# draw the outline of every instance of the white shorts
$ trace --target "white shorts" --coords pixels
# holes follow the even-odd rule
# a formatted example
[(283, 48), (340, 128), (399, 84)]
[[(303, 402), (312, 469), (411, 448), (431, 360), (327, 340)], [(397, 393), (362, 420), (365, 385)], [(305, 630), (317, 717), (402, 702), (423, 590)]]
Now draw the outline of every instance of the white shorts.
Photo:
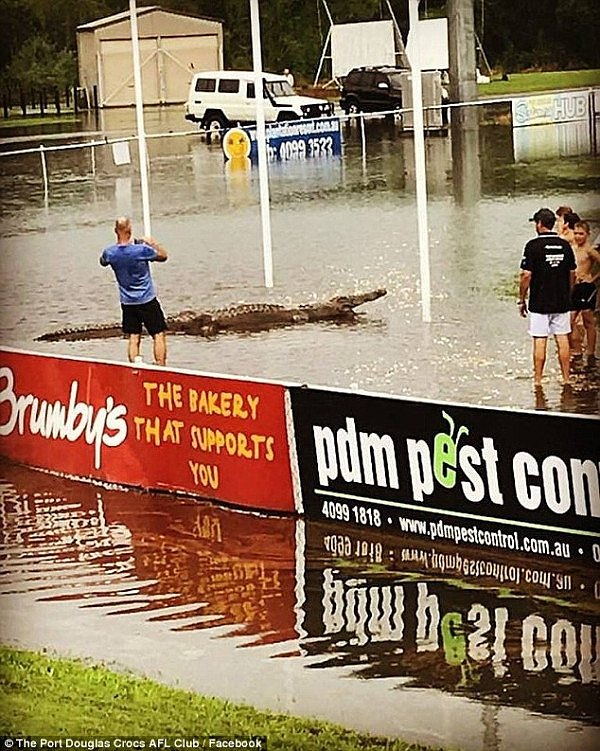
[(529, 334), (533, 337), (547, 337), (550, 335), (563, 335), (571, 333), (570, 312), (546, 314), (538, 313), (529, 311), (528, 315), (529, 319)]

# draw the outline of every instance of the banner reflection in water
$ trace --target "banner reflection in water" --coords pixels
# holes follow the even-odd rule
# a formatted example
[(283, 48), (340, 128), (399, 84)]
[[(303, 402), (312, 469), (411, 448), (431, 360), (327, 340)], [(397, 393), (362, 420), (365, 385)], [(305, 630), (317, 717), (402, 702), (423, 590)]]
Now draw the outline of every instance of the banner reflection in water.
[(295, 578), (294, 521), (288, 518), (272, 519), (230, 511), (204, 503), (145, 494), (110, 491), (2, 463), (3, 477), (0, 498), (1, 529), (4, 546), (3, 581), (19, 591), (32, 589), (59, 590), (52, 599), (73, 599), (88, 607), (93, 596), (106, 598), (112, 612), (148, 611), (150, 617), (174, 620), (173, 628), (189, 630), (214, 626), (235, 626), (238, 634), (255, 635), (258, 641), (285, 641), (295, 635)]
[[(392, 537), (339, 534), (333, 525), (310, 524), (307, 537), (306, 609), (307, 653), (324, 656), (320, 666), (354, 665), (361, 678), (397, 677), (405, 685), (464, 693), (475, 698), (598, 723), (600, 719), (599, 707), (600, 583), (598, 569), (565, 569), (542, 560), (537, 566), (530, 560), (491, 558), (489, 552), (469, 550), (467, 556), (450, 547), (431, 546), (418, 540), (400, 542)], [(325, 559), (323, 567), (309, 563)]]
[[(200, 656), (204, 637), (244, 637), (244, 647), (274, 646), (282, 678), (289, 671), (320, 671), (324, 682), (332, 673), (345, 681), (336, 701), (343, 702), (349, 676), (367, 680), (383, 704), (392, 680), (400, 687), (425, 689), (419, 699), (435, 713), (441, 692), (481, 702), (483, 707), (510, 707), (599, 727), (600, 576), (597, 566), (512, 556), (472, 547), (461, 553), (452, 545), (344, 528), (334, 524), (262, 517), (216, 507), (203, 502), (144, 494), (107, 491), (5, 463), (0, 464), (0, 514), (3, 556), (1, 593), (27, 593), (39, 601), (69, 605), (69, 628), (78, 629), (77, 613), (92, 607), (101, 615), (120, 614), (119, 627), (127, 635), (133, 612), (148, 621), (164, 621), (176, 640), (196, 631)], [(262, 649), (245, 649), (249, 670), (266, 659)], [(309, 684), (289, 679), (285, 689), (302, 694)], [(163, 643), (147, 643), (160, 654)]]

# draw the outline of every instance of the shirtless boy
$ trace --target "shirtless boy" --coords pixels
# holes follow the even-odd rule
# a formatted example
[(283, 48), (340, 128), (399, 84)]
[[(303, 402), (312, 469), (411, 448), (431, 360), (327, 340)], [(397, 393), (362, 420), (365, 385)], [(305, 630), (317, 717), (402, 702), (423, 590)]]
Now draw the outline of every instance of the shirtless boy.
[(573, 212), (572, 207), (566, 205), (562, 205), (558, 207), (555, 213), (556, 215), (556, 219), (555, 230), (559, 236), (563, 236), (564, 226), (564, 219), (563, 217), (567, 214), (572, 214)]
[(574, 247), (574, 230), (575, 224), (581, 220), (579, 215), (575, 212), (566, 212), (557, 220), (557, 230), (558, 234), (569, 242)]
[(594, 311), (596, 306), (597, 282), (600, 277), (600, 252), (593, 247), (590, 241), (590, 227), (587, 221), (577, 221), (573, 227), (574, 241), (573, 246), (577, 265), (574, 284), (571, 294), (571, 324), (572, 330), (570, 342), (572, 356), (579, 358), (582, 354), (582, 340), (576, 328), (577, 317), (581, 317), (587, 340), (587, 352), (588, 358), (594, 358), (597, 332), (595, 324)]

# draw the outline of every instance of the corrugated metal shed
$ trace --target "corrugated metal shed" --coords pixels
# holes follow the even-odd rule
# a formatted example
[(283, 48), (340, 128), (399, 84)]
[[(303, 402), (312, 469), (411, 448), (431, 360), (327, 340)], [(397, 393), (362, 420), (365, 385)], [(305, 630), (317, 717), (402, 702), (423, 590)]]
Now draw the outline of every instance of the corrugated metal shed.
[[(186, 100), (191, 77), (197, 71), (223, 69), (223, 36), (222, 23), (214, 19), (191, 16), (164, 10), (159, 6), (144, 6), (137, 9), (143, 96), (145, 105), (182, 103)], [(86, 89), (89, 101), (93, 102), (93, 90), (97, 87), (98, 104), (102, 107), (132, 106), (135, 102), (129, 12), (123, 12), (81, 25), (77, 28), (77, 42), (80, 85)]]

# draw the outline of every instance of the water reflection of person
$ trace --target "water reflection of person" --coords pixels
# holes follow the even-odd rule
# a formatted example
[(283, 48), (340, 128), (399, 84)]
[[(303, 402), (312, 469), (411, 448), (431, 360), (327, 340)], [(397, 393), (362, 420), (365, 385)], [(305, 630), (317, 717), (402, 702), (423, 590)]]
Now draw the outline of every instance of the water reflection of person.
[[(571, 412), (580, 411), (576, 409), (577, 405), (573, 388), (571, 384), (564, 384), (561, 391), (560, 398), (560, 410), (563, 412)], [(579, 405), (580, 409), (581, 405)]]
[(558, 236), (554, 229), (556, 218), (554, 212), (547, 208), (540, 208), (529, 221), (534, 221), (537, 235), (525, 245), (520, 265), (519, 312), (522, 317), (528, 317), (528, 308), (526, 299), (529, 294), (529, 331), (533, 344), (534, 385), (541, 385), (546, 358), (548, 336), (552, 333), (556, 342), (563, 383), (570, 383), (570, 356), (568, 336), (571, 330), (570, 321), (570, 291), (574, 282), (576, 265), (574, 252), (567, 240)]
[(548, 401), (542, 385), (541, 384), (534, 387), (535, 403), (535, 409), (540, 411), (544, 411), (548, 410)]
[(105, 248), (100, 258), (100, 264), (105, 267), (111, 265), (117, 281), (122, 311), (122, 330), (128, 337), (128, 358), (131, 363), (139, 361), (142, 330), (144, 325), (153, 339), (153, 351), (156, 364), (165, 366), (166, 362), (166, 321), (160, 304), (157, 298), (154, 284), (148, 263), (154, 261), (163, 262), (167, 260), (168, 254), (164, 247), (150, 236), (134, 240), (131, 221), (128, 217), (122, 216), (115, 221), (116, 244)]

